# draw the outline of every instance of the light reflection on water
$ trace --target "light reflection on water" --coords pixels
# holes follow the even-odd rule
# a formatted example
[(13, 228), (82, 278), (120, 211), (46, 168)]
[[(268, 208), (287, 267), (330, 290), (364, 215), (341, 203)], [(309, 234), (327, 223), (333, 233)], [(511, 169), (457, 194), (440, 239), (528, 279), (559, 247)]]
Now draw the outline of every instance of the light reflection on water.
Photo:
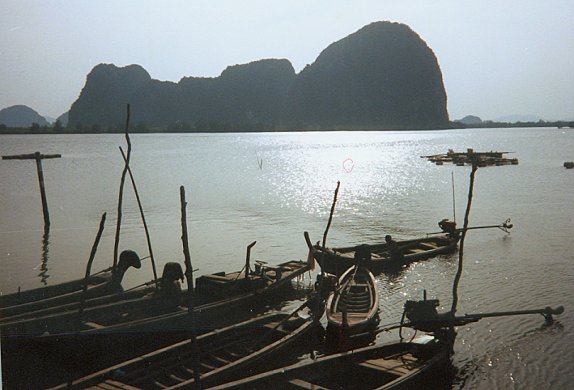
[[(558, 318), (560, 326), (543, 327), (541, 317), (514, 317), (484, 320), (460, 329), (453, 362), (458, 371), (454, 387), (475, 388), (562, 388), (574, 380), (566, 362), (574, 360), (572, 349), (574, 258), (571, 241), (574, 231), (572, 204), (573, 172), (561, 167), (574, 149), (574, 133), (555, 129), (484, 129), (468, 130), (404, 132), (336, 132), (188, 135), (133, 135), (132, 167), (148, 223), (159, 271), (167, 261), (182, 261), (179, 185), (186, 186), (191, 258), (198, 274), (242, 268), (247, 244), (257, 240), (251, 258), (272, 263), (307, 257), (303, 231), (308, 230), (314, 242), (322, 238), (337, 181), (342, 183), (328, 244), (337, 246), (379, 241), (388, 233), (398, 239), (417, 237), (438, 230), (437, 221), (452, 216), (451, 175), (454, 171), (458, 221), (462, 219), (467, 193), (469, 167), (434, 166), (419, 156), (446, 152), (447, 148), (514, 151), (520, 165), (480, 169), (477, 174), (471, 225), (499, 224), (510, 216), (515, 226), (510, 236), (498, 230), (478, 230), (468, 234), (459, 305), (459, 314), (565, 305), (567, 311)], [(63, 154), (61, 159), (45, 162), (44, 171), (52, 223), (47, 260), (42, 270), (42, 213), (34, 164), (18, 161), (0, 162), (0, 261), (2, 266), (0, 289), (3, 293), (54, 283), (82, 276), (102, 213), (109, 213), (93, 270), (109, 267), (112, 256), (119, 180), (123, 164), (117, 147), (125, 143), (122, 135), (1, 136), (0, 155), (39, 152)], [(414, 264), (397, 274), (378, 276), (382, 307), (381, 324), (399, 321), (405, 299), (421, 299), (426, 288), (429, 299), (440, 298), (442, 310), (450, 309), (452, 282), (457, 266), (456, 256), (445, 256)], [(144, 257), (148, 249), (130, 182), (126, 183), (120, 248), (133, 248)], [(145, 263), (142, 270), (128, 272), (125, 283), (134, 285), (151, 279), (151, 267)], [(392, 339), (393, 335), (381, 334), (379, 340)]]

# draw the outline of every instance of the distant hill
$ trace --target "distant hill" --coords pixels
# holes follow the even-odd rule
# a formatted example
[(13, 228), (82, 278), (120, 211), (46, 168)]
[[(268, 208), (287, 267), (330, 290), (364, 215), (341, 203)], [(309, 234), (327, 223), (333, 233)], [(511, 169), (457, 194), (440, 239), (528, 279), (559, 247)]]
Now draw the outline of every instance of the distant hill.
[(230, 66), (217, 78), (184, 77), (177, 83), (154, 80), (141, 66), (135, 65), (119, 68), (111, 64), (100, 64), (92, 70), (78, 99), (73, 103), (69, 112), (68, 124), (75, 127), (110, 126), (121, 125), (125, 120), (125, 105), (131, 103), (132, 123), (142, 123), (148, 126), (169, 126), (181, 123), (196, 124), (214, 122), (255, 124), (260, 123), (271, 125), (278, 124), (289, 86), (295, 77), (295, 72), (290, 62), (286, 60), (270, 59), (243, 65)]
[(448, 115), (446, 107), (446, 94), (439, 65), (433, 52), (419, 36), (404, 24), (385, 22), (376, 22), (327, 47), (312, 65), (308, 66), (299, 74), (290, 91), (285, 118), (287, 125), (298, 127), (323, 128), (419, 128), (426, 129), (447, 127)]
[(120, 68), (112, 64), (99, 64), (90, 72), (78, 99), (73, 103), (69, 112), (68, 127), (81, 131), (96, 131), (101, 128), (121, 127), (125, 120), (125, 107), (128, 102), (131, 106), (131, 123), (151, 127), (158, 127), (179, 131), (207, 131), (364, 128), (375, 129), (421, 129), (444, 128), (449, 126), (445, 92), (440, 69), (435, 55), (422, 39), (405, 24), (386, 22), (375, 22), (326, 48), (313, 64), (296, 74), (291, 63), (285, 59), (266, 59), (247, 64), (230, 66), (216, 78), (183, 77), (178, 83), (153, 80), (145, 69), (136, 64)]
[(467, 125), (471, 125), (480, 124), (483, 122), (481, 118), (477, 116), (472, 115), (468, 115), (459, 120), (455, 120), (455, 122), (459, 122), (464, 124)]
[(56, 119), (61, 123), (62, 126), (66, 127), (68, 123), (68, 112), (66, 112), (62, 114)]
[(30, 107), (23, 105), (14, 105), (0, 110), (0, 124), (3, 124), (8, 127), (30, 127), (34, 122), (40, 126), (48, 126), (49, 124), (47, 120)]

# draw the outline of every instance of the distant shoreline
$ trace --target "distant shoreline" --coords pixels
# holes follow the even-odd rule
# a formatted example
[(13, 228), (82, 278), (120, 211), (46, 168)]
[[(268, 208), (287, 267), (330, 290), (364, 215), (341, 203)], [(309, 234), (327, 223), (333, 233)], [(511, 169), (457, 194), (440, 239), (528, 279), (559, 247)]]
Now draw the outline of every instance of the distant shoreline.
[[(445, 128), (424, 129), (386, 128), (356, 128), (320, 129), (322, 128), (289, 130), (283, 129), (263, 129), (259, 130), (247, 129), (243, 131), (229, 130), (207, 131), (175, 131), (171, 129), (154, 129), (130, 128), (130, 134), (222, 134), (245, 133), (284, 133), (307, 132), (321, 132), (364, 131), (427, 131), (444, 130), (467, 129), (523, 128), (555, 128), (574, 129), (574, 122), (564, 121), (556, 121), (554, 122), (518, 122), (514, 123), (498, 122), (489, 122), (478, 124), (468, 125), (458, 122), (451, 122), (450, 126)], [(33, 129), (21, 127), (16, 128), (12, 127), (0, 127), (0, 134), (20, 134), (24, 135), (49, 134), (123, 134), (125, 129), (91, 130), (86, 129), (81, 131), (69, 129), (55, 130), (51, 127), (46, 127), (42, 127)]]

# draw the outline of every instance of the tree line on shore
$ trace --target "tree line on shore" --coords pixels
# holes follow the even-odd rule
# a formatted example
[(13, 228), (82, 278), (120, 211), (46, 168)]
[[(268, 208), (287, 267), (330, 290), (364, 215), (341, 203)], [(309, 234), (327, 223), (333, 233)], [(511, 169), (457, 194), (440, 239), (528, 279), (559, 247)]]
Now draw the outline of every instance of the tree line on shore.
[[(252, 123), (248, 122), (238, 123), (210, 121), (193, 123), (181, 122), (174, 123), (166, 127), (149, 127), (143, 123), (137, 123), (130, 126), (129, 131), (133, 133), (221, 133), (244, 132), (272, 132), (276, 130), (262, 123)], [(0, 124), (0, 133), (9, 134), (90, 134), (121, 133), (125, 132), (125, 125), (119, 123), (115, 126), (102, 127), (97, 125), (87, 126), (64, 127), (60, 121), (56, 121), (50, 126), (34, 123), (28, 127), (9, 127), (4, 124)], [(478, 124), (465, 124), (458, 122), (450, 122), (446, 129), (481, 128), (526, 128), (530, 127), (565, 128), (574, 128), (574, 121), (546, 121), (542, 120), (529, 122), (499, 122), (486, 120)], [(381, 130), (400, 130), (402, 129), (383, 128), (379, 129), (369, 129), (374, 131)], [(322, 129), (320, 130), (366, 130), (364, 129)]]

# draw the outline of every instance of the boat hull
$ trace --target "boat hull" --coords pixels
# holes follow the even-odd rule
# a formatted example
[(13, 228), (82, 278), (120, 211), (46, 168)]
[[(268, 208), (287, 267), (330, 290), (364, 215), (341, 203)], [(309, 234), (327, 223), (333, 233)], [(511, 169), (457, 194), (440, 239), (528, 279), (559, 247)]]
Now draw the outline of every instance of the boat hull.
[[(280, 352), (288, 350), (308, 335), (317, 324), (311, 317), (301, 318), (283, 313), (272, 313), (207, 333), (198, 337), (195, 345), (188, 339), (112, 366), (74, 381), (71, 387), (79, 389), (91, 386), (105, 386), (111, 379), (114, 385), (129, 386), (148, 389), (159, 388), (188, 388), (194, 384), (193, 366), (199, 364), (202, 387), (209, 387), (242, 377), (247, 373), (256, 373), (270, 367), (270, 359)], [(66, 383), (54, 388), (69, 388)], [(193, 361), (195, 356), (199, 357), (197, 361)]]
[(442, 342), (430, 336), (409, 342), (400, 342), (391, 344), (371, 346), (331, 355), (324, 356), (313, 361), (309, 361), (278, 369), (216, 387), (212, 389), (267, 389), (276, 388), (289, 389), (294, 388), (341, 389), (405, 389), (424, 388), (430, 384), (436, 388), (437, 382), (428, 380), (429, 378), (444, 377), (444, 373), (450, 365), (450, 358), (453, 344), (449, 342)]
[(339, 277), (338, 288), (329, 295), (326, 303), (327, 321), (328, 319), (326, 338), (329, 345), (336, 350), (347, 350), (351, 345), (355, 347), (364, 343), (368, 343), (372, 338), (367, 336), (379, 322), (378, 310), (379, 306), (379, 297), (376, 280), (371, 272), (363, 266), (350, 268)]
[[(361, 264), (375, 274), (396, 272), (405, 266), (413, 262), (430, 258), (441, 255), (452, 253), (456, 250), (458, 239), (449, 237), (448, 235), (441, 235), (439, 236), (429, 237), (411, 240), (397, 241), (397, 245), (401, 249), (403, 256), (399, 259), (393, 258), (390, 253), (390, 249), (387, 244), (376, 244), (370, 245), (372, 255), (370, 260), (363, 260)], [(312, 248), (314, 258), (319, 264), (324, 272), (340, 275), (355, 264), (354, 254), (357, 247), (329, 248), (324, 249), (316, 245)]]
[[(108, 366), (137, 352), (141, 353), (189, 337), (193, 321), (186, 307), (187, 297), (183, 294), (179, 297), (150, 296), (86, 308), (80, 321), (77, 309), (38, 318), (0, 324), (3, 372), (19, 373), (25, 371), (34, 361), (33, 378), (40, 378), (44, 375), (49, 376), (55, 362), (62, 362), (66, 372), (79, 372), (85, 368), (92, 371)], [(305, 262), (295, 261), (281, 264), (275, 268), (281, 268), (280, 277), (261, 288), (250, 291), (240, 291), (229, 297), (199, 295), (194, 302), (195, 326), (198, 334), (207, 332), (251, 315), (260, 305), (277, 299), (280, 295), (276, 294), (292, 287), (292, 280), (308, 271), (310, 266)], [(18, 384), (27, 378), (19, 375), (13, 376), (9, 374), (4, 376), (4, 380), (18, 388)], [(28, 389), (39, 386), (22, 386)], [(269, 273), (272, 277), (278, 274)]]

